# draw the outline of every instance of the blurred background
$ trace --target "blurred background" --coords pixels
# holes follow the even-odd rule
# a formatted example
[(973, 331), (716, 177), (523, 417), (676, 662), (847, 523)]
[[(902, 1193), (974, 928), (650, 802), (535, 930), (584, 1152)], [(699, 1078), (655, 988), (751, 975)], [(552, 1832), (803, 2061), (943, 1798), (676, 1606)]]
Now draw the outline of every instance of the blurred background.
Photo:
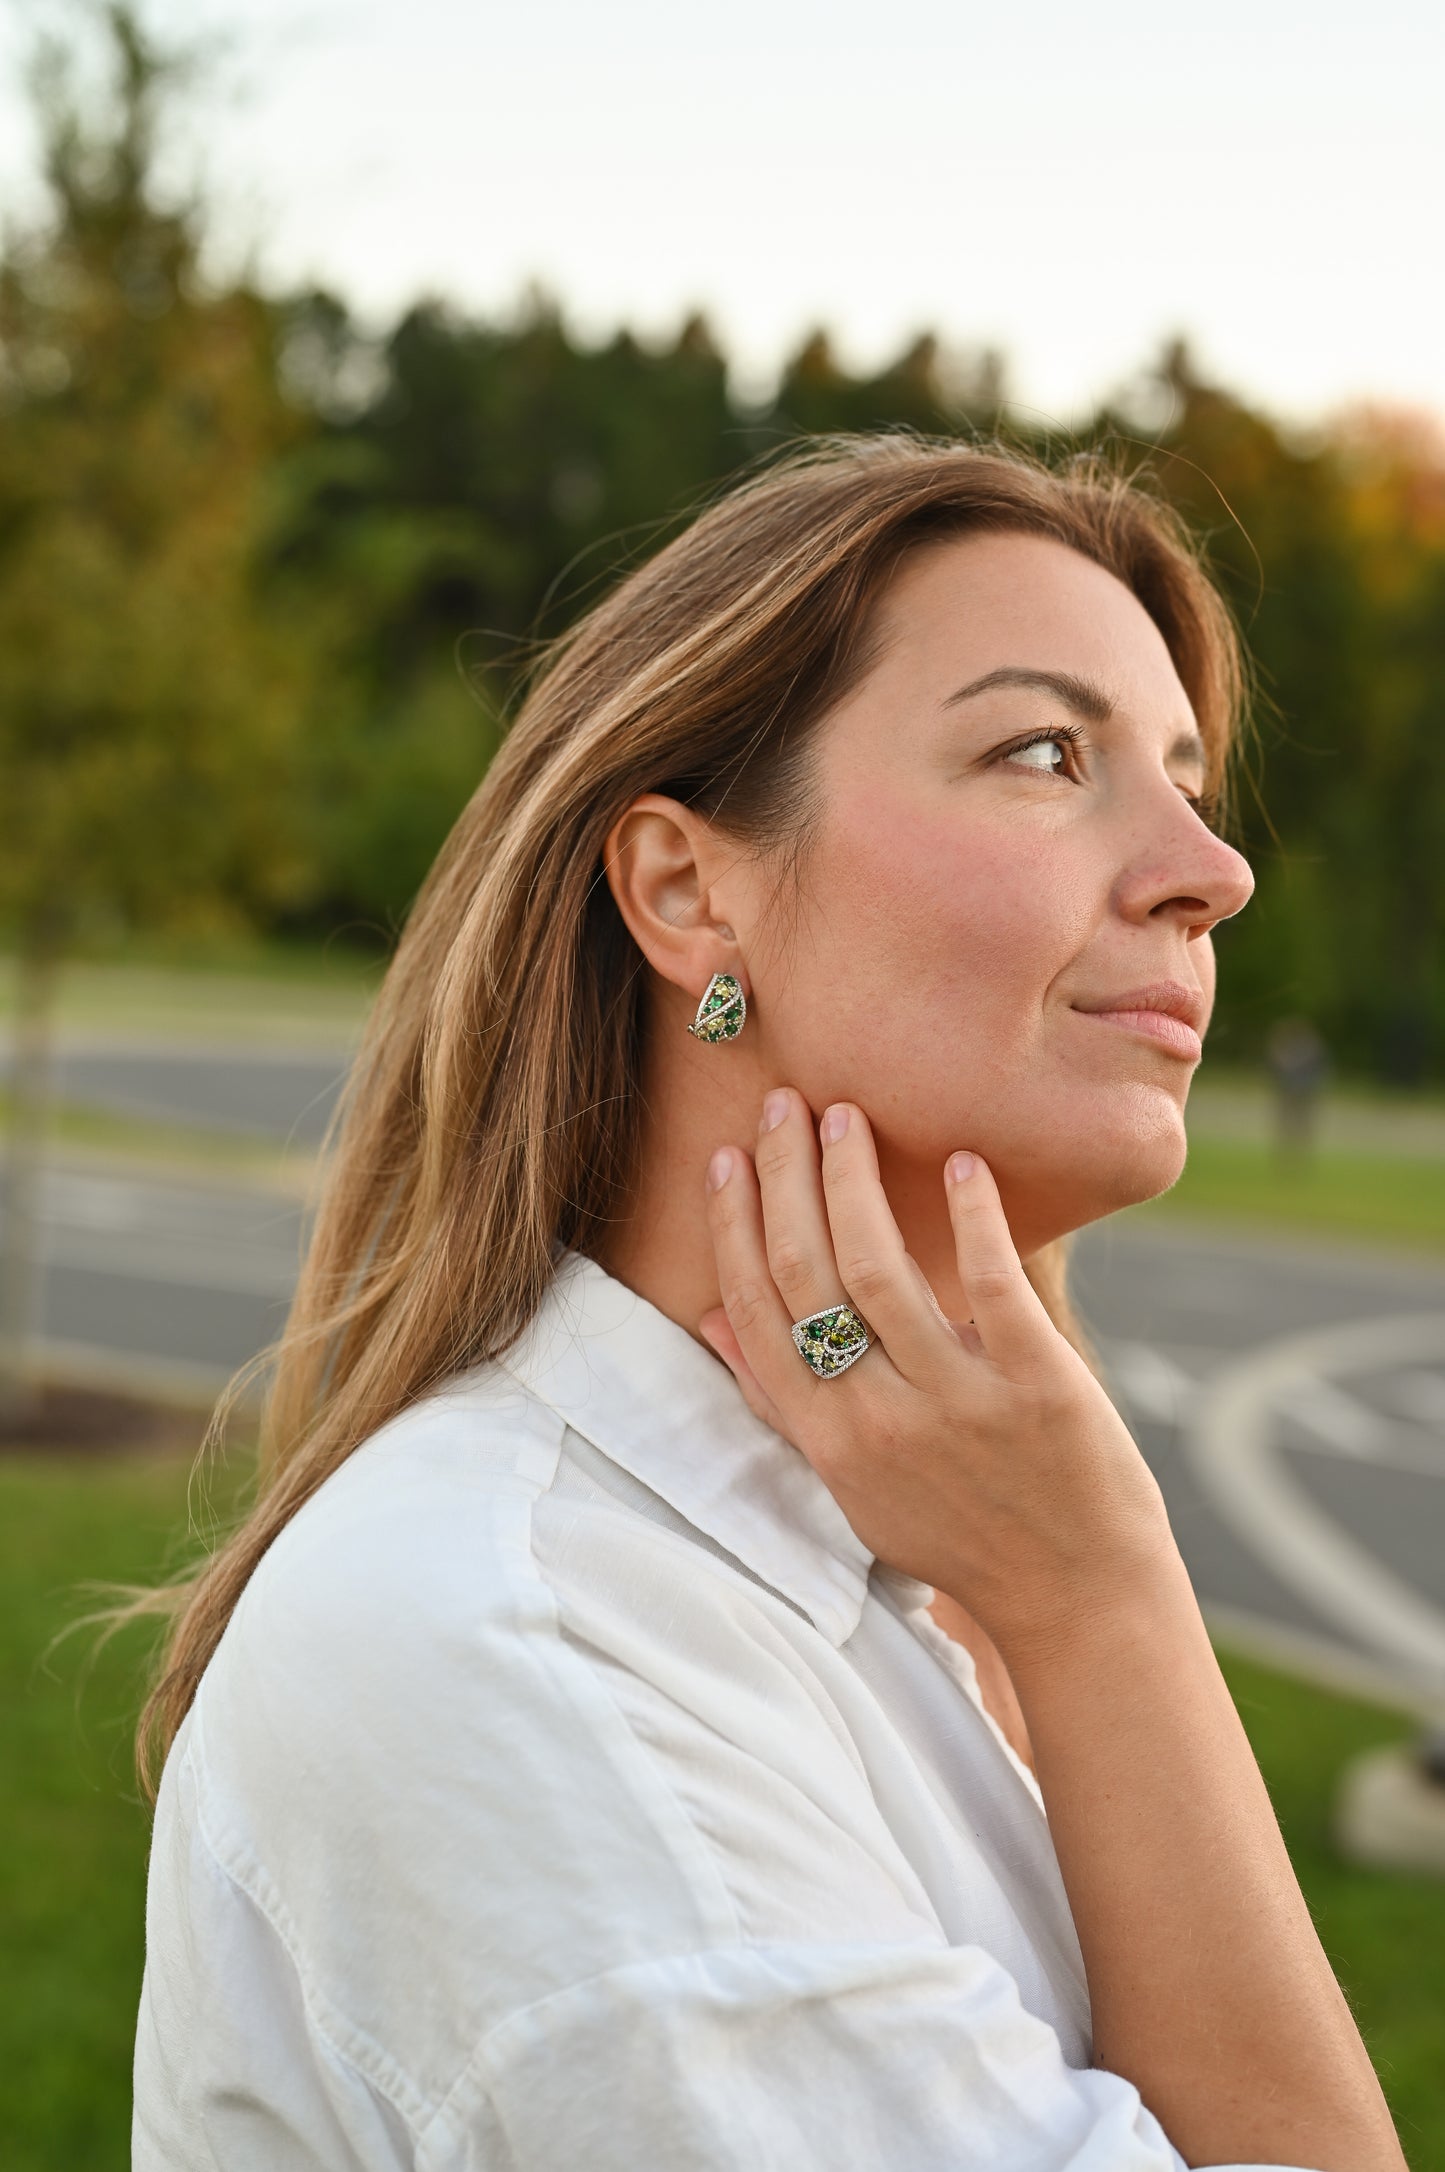
[(1075, 1277), (1116, 1397), (1155, 1469), (1323, 1936), (1376, 2058), (1413, 2168), (1445, 2166), (1445, 299), (1436, 268), (1444, 179), (1445, 20), (1423, 4), (1217, 6), (1168, 18), (1127, 0), (989, 11), (939, 0), (731, 0), (704, 13), (648, 0), (530, 0), (526, 10), (432, 0), (9, 0), (0, 14), (0, 1618), (0, 2153), (11, 2172), (124, 2165), (148, 1825), (128, 1765), (146, 1638), (127, 1631), (90, 1664), (86, 1584), (178, 1568), (247, 1494), (254, 1413), (203, 1475), (191, 1466), (213, 1396), (285, 1319), (327, 1114), (409, 900), (494, 749), (519, 665), (734, 470), (807, 431), (888, 428), (997, 437), (1054, 455), (1098, 442), (1152, 480), (1202, 531), (1257, 663), (1258, 689), (1233, 830), (1259, 880), (1249, 911), (1219, 929), (1219, 1004), (1190, 1102), (1190, 1161), (1172, 1193), (1083, 1235)]

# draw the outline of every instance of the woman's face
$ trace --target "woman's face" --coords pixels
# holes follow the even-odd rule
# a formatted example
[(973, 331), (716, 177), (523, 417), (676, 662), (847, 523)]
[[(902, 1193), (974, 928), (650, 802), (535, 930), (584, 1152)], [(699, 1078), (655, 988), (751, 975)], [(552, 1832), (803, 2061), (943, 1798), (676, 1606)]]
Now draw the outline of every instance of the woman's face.
[[(1215, 994), (1211, 926), (1244, 907), (1254, 883), (1246, 861), (1207, 827), (1190, 800), (1204, 791), (1204, 761), (1191, 706), (1159, 630), (1126, 587), (1098, 564), (1049, 539), (1003, 532), (931, 544), (906, 561), (881, 604), (882, 653), (868, 677), (818, 728), (821, 818), (804, 862), (798, 915), (758, 916), (746, 958), (769, 1066), (819, 1110), (833, 1098), (857, 1101), (875, 1122), (887, 1181), (906, 1181), (910, 1164), (933, 1185), (947, 1152), (965, 1144), (982, 1152), (998, 1178), (1021, 1251), (1173, 1184), (1184, 1165), (1184, 1107), (1198, 1052), (1186, 1030), (1171, 1043), (1116, 1013), (1132, 992), (1172, 981), (1194, 1001), (1201, 1033)], [(981, 682), (1002, 674), (1053, 674), (1065, 684)]]

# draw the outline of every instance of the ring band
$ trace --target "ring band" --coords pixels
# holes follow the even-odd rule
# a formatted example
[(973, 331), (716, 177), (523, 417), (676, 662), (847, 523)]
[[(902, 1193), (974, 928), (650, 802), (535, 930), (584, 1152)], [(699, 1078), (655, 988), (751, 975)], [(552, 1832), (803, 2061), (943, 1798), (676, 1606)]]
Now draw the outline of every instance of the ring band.
[(838, 1304), (815, 1313), (793, 1324), (791, 1331), (795, 1347), (817, 1377), (827, 1380), (844, 1371), (858, 1360), (871, 1345), (870, 1333), (860, 1315), (848, 1304)]

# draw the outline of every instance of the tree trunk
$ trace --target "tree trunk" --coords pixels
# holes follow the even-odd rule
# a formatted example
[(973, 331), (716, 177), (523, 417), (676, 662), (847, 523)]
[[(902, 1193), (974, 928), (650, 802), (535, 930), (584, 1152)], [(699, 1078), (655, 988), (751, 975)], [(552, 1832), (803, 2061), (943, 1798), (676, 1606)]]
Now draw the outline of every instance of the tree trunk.
[(52, 1083), (53, 1012), (59, 965), (59, 946), (33, 928), (22, 930), (15, 961), (15, 1006), (9, 1087), (10, 1115), (0, 1196), (0, 1430), (13, 1436), (39, 1404), (35, 1342), (40, 1278), (39, 1189)]

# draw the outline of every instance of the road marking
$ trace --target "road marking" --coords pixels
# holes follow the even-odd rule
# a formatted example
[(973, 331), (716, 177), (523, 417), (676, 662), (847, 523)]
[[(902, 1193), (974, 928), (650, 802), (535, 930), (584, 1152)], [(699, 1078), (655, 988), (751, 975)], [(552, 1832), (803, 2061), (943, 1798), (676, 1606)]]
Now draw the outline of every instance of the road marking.
[(1179, 1423), (1200, 1392), (1196, 1380), (1163, 1351), (1147, 1343), (1111, 1342), (1104, 1354), (1110, 1383), (1123, 1397), (1133, 1413), (1173, 1425)]
[(1294, 1399), (1350, 1373), (1440, 1363), (1445, 1357), (1445, 1312), (1378, 1318), (1312, 1331), (1266, 1344), (1207, 1383), (1183, 1425), (1182, 1446), (1205, 1495), (1227, 1524), (1277, 1578), (1350, 1635), (1406, 1671), (1422, 1690), (1445, 1705), (1445, 1616), (1328, 1517), (1299, 1485), (1272, 1438), (1276, 1413)]
[[(1292, 1383), (1279, 1395), (1275, 1412), (1311, 1435), (1306, 1450), (1445, 1479), (1445, 1376), (1418, 1368), (1388, 1376), (1371, 1387), (1371, 1394), (1390, 1408), (1382, 1410), (1332, 1381), (1315, 1376)], [(1169, 1349), (1149, 1344), (1119, 1341), (1102, 1344), (1107, 1384), (1128, 1419), (1147, 1419), (1173, 1427), (1181, 1426), (1195, 1407), (1208, 1379), (1237, 1362), (1237, 1353), (1193, 1345), (1183, 1346), (1187, 1367)]]
[(1275, 1414), (1291, 1418), (1328, 1447), (1352, 1459), (1375, 1462), (1389, 1460), (1398, 1428), (1387, 1418), (1338, 1386), (1329, 1378), (1315, 1377), (1291, 1385), (1275, 1399)]
[(1381, 1385), (1377, 1393), (1400, 1415), (1423, 1427), (1445, 1434), (1445, 1374), (1422, 1370), (1397, 1372)]

